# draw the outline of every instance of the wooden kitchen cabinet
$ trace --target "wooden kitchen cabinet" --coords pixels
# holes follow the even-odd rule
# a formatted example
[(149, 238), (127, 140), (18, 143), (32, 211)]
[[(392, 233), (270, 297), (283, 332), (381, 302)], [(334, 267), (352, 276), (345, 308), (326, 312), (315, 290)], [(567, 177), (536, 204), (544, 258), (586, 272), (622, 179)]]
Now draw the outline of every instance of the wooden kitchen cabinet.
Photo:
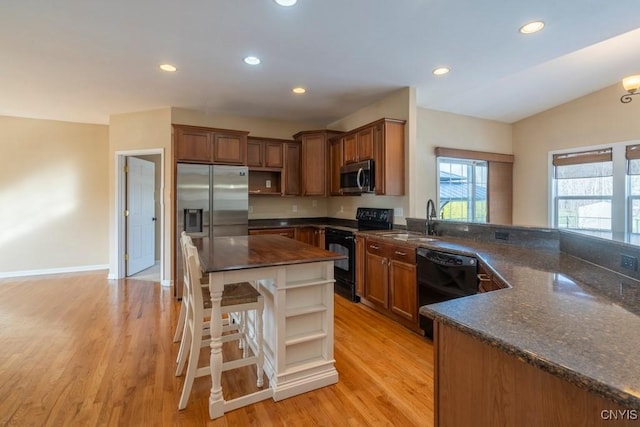
[(173, 125), (174, 131), (174, 153), (176, 161), (215, 164), (246, 165), (247, 140), (247, 136), (249, 132), (241, 131), (209, 128), (181, 125)]
[(324, 229), (316, 226), (301, 226), (295, 228), (295, 239), (304, 243), (306, 243), (317, 247), (324, 248)]
[(338, 196), (343, 195), (340, 184), (340, 170), (343, 165), (343, 140), (339, 137), (335, 137), (329, 140), (328, 153), (327, 159), (329, 196)]
[(365, 276), (362, 302), (408, 327), (419, 332), (418, 304), (415, 248), (410, 246), (392, 244), (375, 239), (367, 238), (365, 245)]
[(389, 309), (395, 314), (404, 318), (413, 324), (418, 324), (418, 305), (416, 273), (416, 266), (415, 249), (409, 247), (395, 246), (389, 260), (389, 281), (390, 303)]
[(344, 159), (344, 163), (347, 164), (362, 161), (374, 159), (374, 142), (375, 126), (367, 126), (355, 131), (351, 132), (343, 137)]
[(321, 131), (304, 131), (294, 135), (294, 139), (299, 140), (301, 144), (301, 154), (302, 196), (318, 196), (323, 197), (327, 195), (327, 145), (329, 138), (342, 133), (339, 132), (323, 130)]
[(283, 144), (284, 156), (284, 168), (283, 172), (284, 176), (283, 178), (284, 184), (283, 194), (290, 196), (297, 196), (301, 195), (302, 191), (301, 162), (301, 147), (299, 142), (291, 142)]
[(291, 227), (284, 227), (282, 228), (273, 228), (251, 229), (249, 231), (249, 235), (256, 235), (275, 234), (294, 239), (295, 237), (295, 228)]
[(404, 134), (405, 120), (387, 119), (381, 119), (371, 125), (374, 130), (374, 140), (373, 145), (374, 149), (375, 179), (375, 195), (404, 195), (405, 179), (405, 138)]
[(174, 126), (174, 136), (175, 158), (179, 161), (197, 162), (206, 163), (211, 162), (212, 156), (212, 149), (211, 134), (209, 131), (192, 128), (183, 128)]
[(283, 157), (283, 148), (285, 141), (263, 138), (255, 138), (249, 137), (247, 143), (247, 166), (252, 169), (259, 168), (269, 168), (282, 169), (284, 164)]

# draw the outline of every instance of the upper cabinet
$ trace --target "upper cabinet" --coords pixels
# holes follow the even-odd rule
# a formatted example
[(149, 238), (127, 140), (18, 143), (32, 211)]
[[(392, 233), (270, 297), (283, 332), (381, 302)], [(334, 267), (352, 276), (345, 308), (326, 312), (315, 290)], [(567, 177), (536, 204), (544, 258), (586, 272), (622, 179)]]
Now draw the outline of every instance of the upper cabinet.
[(367, 126), (348, 134), (342, 138), (343, 144), (344, 164), (352, 163), (366, 160), (370, 160), (374, 158), (374, 126)]
[(375, 168), (375, 195), (404, 195), (405, 183), (405, 121), (393, 119), (382, 119), (375, 122), (370, 125), (373, 130), (373, 147), (374, 151), (373, 156)]
[(283, 145), (289, 141), (286, 141), (263, 138), (255, 138), (249, 137), (247, 144), (247, 166), (250, 168), (274, 168), (279, 169), (283, 168), (284, 163), (283, 158)]
[(328, 190), (330, 196), (337, 196), (344, 195), (340, 187), (340, 170), (344, 163), (343, 160), (343, 138), (339, 137), (334, 137), (329, 140), (327, 158), (327, 168)]
[(355, 129), (342, 136), (343, 164), (346, 164), (368, 160), (374, 160), (375, 176), (375, 195), (404, 195), (405, 173), (405, 136), (404, 131), (405, 121), (394, 119), (381, 119), (377, 121)]
[(283, 194), (289, 196), (297, 196), (301, 195), (302, 191), (301, 162), (301, 146), (299, 142), (288, 142), (283, 145), (284, 155), (284, 189)]
[(176, 161), (222, 164), (242, 165), (246, 165), (247, 159), (247, 136), (249, 132), (198, 127), (181, 125), (173, 125), (174, 129), (174, 152)]
[(322, 130), (320, 131), (306, 131), (297, 133), (294, 137), (296, 140), (300, 141), (301, 147), (302, 196), (318, 196), (322, 197), (327, 195), (327, 145), (329, 138), (341, 134), (341, 132)]

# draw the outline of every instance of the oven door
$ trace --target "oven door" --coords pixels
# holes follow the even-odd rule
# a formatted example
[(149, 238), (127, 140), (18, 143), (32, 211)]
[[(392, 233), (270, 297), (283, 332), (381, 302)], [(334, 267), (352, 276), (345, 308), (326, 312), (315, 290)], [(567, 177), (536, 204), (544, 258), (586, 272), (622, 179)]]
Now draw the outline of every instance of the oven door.
[(329, 228), (325, 228), (325, 249), (341, 254), (347, 258), (334, 261), (334, 274), (335, 284), (334, 288), (336, 292), (352, 301), (358, 301), (359, 299), (355, 294), (355, 238), (352, 232)]

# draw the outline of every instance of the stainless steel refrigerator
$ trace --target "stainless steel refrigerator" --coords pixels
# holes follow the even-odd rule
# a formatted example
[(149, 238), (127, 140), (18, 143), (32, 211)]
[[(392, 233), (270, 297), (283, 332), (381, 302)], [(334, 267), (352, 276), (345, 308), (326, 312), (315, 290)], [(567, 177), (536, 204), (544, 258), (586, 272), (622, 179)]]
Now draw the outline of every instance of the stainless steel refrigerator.
[(176, 224), (176, 296), (181, 298), (183, 286), (183, 263), (179, 243), (182, 230), (192, 237), (206, 237), (248, 235), (248, 168), (243, 166), (203, 165), (178, 163), (177, 170), (176, 199), (177, 203)]

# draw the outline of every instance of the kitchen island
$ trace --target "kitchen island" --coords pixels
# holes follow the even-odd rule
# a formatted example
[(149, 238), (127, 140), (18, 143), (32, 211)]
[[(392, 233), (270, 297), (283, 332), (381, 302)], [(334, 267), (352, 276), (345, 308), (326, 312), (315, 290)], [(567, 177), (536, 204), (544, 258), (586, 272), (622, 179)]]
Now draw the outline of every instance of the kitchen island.
[(221, 417), (226, 412), (270, 397), (277, 401), (338, 382), (338, 374), (334, 366), (333, 349), (333, 282), (334, 262), (344, 256), (278, 235), (256, 235), (252, 236), (220, 237), (209, 239), (193, 239), (198, 250), (203, 271), (208, 274), (213, 310), (219, 309), (224, 284), (247, 281), (255, 282), (264, 299), (264, 337), (265, 372), (269, 380), (269, 388), (231, 401), (225, 401), (222, 392), (220, 367), (222, 363), (222, 319), (218, 316), (211, 316), (211, 367), (212, 385), (209, 403), (209, 411), (211, 419)]
[(422, 307), (420, 313), (435, 319), (435, 425), (638, 425), (640, 418), (640, 366), (637, 356), (640, 352), (640, 281), (594, 265), (561, 251), (482, 242), (458, 238), (445, 237), (420, 245), (448, 252), (476, 256), (512, 287)]

